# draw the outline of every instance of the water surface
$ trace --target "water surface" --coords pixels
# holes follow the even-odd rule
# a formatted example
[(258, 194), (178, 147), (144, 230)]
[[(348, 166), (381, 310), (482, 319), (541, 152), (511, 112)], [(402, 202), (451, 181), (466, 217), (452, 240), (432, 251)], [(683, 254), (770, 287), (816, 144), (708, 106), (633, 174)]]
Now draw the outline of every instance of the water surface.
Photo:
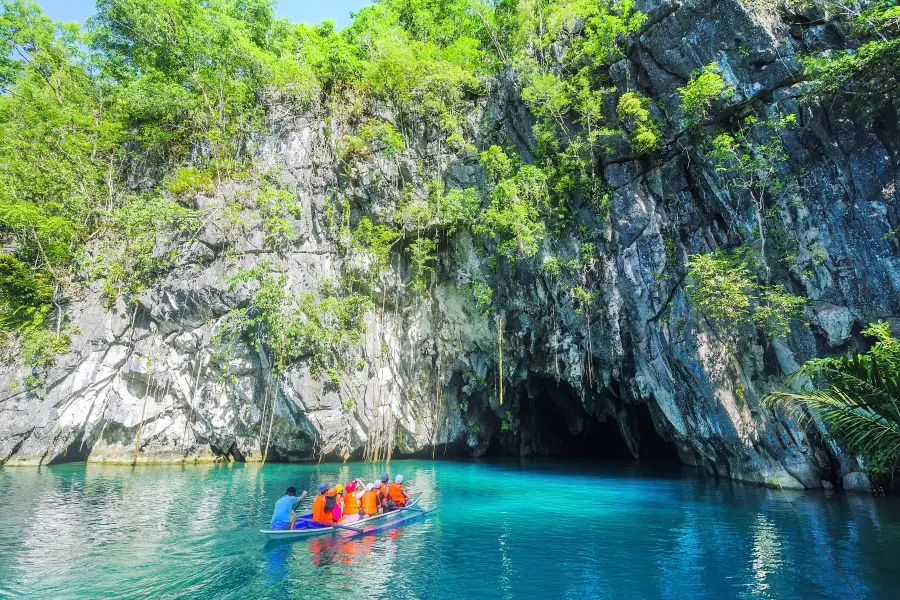
[(629, 467), (574, 461), (515, 462), (393, 461), (389, 471), (404, 474), (411, 490), (427, 492), (422, 506), (440, 508), (434, 515), (373, 536), (348, 541), (329, 537), (290, 543), (268, 543), (258, 531), (270, 517), (273, 503), (289, 485), (312, 490), (321, 482), (345, 481), (354, 475), (374, 480), (383, 469), (368, 464), (164, 467), (129, 468), (70, 464), (38, 469), (0, 468), (0, 597), (57, 598), (328, 598), (340, 597), (459, 598), (854, 598), (851, 586), (863, 598), (895, 598), (900, 590), (900, 506), (896, 500), (834, 494), (787, 492), (730, 484), (679, 473), (650, 473)]

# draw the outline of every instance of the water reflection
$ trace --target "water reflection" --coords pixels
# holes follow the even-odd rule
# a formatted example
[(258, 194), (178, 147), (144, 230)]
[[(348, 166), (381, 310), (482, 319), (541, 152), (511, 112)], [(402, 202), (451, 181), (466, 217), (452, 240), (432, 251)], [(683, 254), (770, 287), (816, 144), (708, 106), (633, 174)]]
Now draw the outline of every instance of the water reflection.
[(754, 595), (762, 597), (771, 587), (767, 579), (768, 574), (775, 572), (782, 566), (781, 557), (781, 544), (775, 525), (763, 514), (758, 514), (752, 528), (753, 544), (751, 566), (755, 575), (755, 583), (752, 587)]

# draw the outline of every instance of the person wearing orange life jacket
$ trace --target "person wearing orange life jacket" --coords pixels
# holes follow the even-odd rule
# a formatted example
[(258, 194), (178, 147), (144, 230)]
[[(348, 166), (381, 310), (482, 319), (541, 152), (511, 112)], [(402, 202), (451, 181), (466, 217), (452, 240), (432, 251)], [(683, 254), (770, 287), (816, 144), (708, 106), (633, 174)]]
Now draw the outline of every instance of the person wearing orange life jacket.
[(380, 493), (375, 486), (376, 485), (371, 483), (366, 485), (366, 489), (361, 498), (361, 505), (363, 514), (367, 517), (376, 515), (381, 512), (381, 502)]
[(387, 474), (383, 474), (381, 478), (381, 482), (379, 487), (379, 491), (381, 494), (383, 499), (387, 499), (389, 496), (389, 479)]
[(402, 485), (403, 479), (402, 475), (398, 474), (395, 478), (394, 483), (390, 485), (388, 495), (393, 505), (399, 507), (405, 506), (409, 498), (409, 496), (406, 490)]
[(332, 512), (334, 505), (334, 493), (326, 483), (319, 486), (319, 494), (314, 498), (313, 505), (312, 520), (318, 524), (331, 526), (333, 523), (333, 516)]
[(360, 509), (359, 498), (356, 481), (351, 481), (346, 485), (344, 497), (343, 516), (342, 522), (352, 522), (357, 521), (360, 517)]

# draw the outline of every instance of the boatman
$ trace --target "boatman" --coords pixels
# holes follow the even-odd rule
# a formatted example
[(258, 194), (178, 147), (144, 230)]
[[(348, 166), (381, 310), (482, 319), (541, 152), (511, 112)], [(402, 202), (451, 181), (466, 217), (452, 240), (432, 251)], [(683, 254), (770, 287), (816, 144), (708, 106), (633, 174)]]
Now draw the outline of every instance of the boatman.
[(290, 487), (286, 490), (286, 494), (275, 503), (275, 507), (270, 527), (274, 530), (293, 529), (296, 517), (295, 509), (308, 493), (304, 490), (298, 499), (296, 496), (296, 488)]

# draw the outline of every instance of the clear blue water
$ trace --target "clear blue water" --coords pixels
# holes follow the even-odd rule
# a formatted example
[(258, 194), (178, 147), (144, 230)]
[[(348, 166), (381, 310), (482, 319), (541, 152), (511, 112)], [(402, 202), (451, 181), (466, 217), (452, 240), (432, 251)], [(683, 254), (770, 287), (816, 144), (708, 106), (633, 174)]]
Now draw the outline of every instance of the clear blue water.
[(864, 598), (897, 598), (900, 588), (900, 507), (896, 499), (774, 491), (703, 479), (687, 474), (653, 474), (627, 467), (574, 462), (468, 462), (393, 461), (389, 471), (404, 473), (411, 490), (427, 492), (423, 505), (440, 509), (432, 516), (374, 536), (349, 541), (330, 537), (291, 543), (268, 543), (258, 531), (270, 516), (273, 503), (290, 484), (305, 489), (355, 476), (374, 479), (382, 469), (372, 465), (252, 465), (137, 468), (73, 465), (34, 469), (0, 468), (0, 597), (55, 598), (362, 598), (677, 598), (854, 598), (850, 585)]

